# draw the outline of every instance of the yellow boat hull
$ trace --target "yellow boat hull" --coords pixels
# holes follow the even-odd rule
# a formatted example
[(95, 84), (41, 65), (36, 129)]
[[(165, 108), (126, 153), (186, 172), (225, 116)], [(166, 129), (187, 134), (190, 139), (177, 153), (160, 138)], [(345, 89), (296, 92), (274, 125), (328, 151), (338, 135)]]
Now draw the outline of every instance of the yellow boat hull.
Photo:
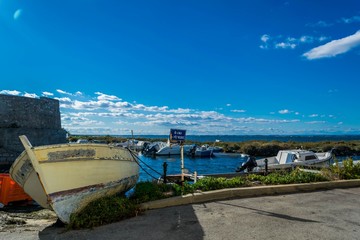
[(70, 222), (70, 215), (79, 211), (90, 202), (104, 196), (124, 192), (133, 187), (137, 182), (139, 175), (139, 167), (133, 155), (129, 150), (118, 147), (112, 147), (105, 144), (64, 144), (34, 147), (28, 142), (29, 146), (25, 146), (27, 140), (21, 139), (26, 149), (17, 159), (12, 166), (10, 170), (10, 174), (17, 183), (24, 188), (24, 191), (43, 207), (54, 210), (60, 220), (66, 223)]

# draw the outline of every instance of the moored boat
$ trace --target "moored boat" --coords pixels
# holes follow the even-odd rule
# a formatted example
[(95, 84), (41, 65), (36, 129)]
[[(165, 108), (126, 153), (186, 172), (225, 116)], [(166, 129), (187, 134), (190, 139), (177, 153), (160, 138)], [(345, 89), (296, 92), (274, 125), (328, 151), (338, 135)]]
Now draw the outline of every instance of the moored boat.
[(245, 170), (252, 171), (261, 171), (265, 169), (266, 165), (269, 170), (284, 169), (288, 169), (293, 168), (298, 166), (302, 166), (321, 167), (330, 166), (331, 162), (333, 158), (332, 150), (327, 152), (314, 153), (314, 152), (307, 150), (296, 149), (292, 150), (280, 150), (276, 156), (268, 157), (266, 158), (256, 159), (253, 157), (249, 156), (247, 161), (242, 164), (236, 171), (240, 172)]
[(220, 147), (212, 146), (207, 145), (209, 144), (205, 144), (200, 146), (196, 145), (193, 145), (193, 147), (189, 149), (188, 154), (191, 158), (192, 157), (209, 158), (213, 156), (214, 156), (215, 153), (220, 153), (224, 150)]
[(34, 147), (31, 144), (25, 136), (20, 136), (20, 140), (26, 149), (14, 162), (10, 170), (10, 175), (24, 190), (29, 195), (42, 207), (54, 210), (61, 221), (65, 223), (69, 223), (71, 214), (79, 211), (89, 203), (101, 197), (127, 191), (135, 185), (139, 176), (139, 166), (133, 154), (130, 150), (119, 147), (114, 147), (104, 144), (62, 144)]
[[(164, 143), (166, 142), (155, 142), (151, 144), (150, 144), (142, 151), (143, 155), (148, 156), (154, 156), (152, 157), (159, 156), (165, 156), (180, 155), (181, 153), (181, 145), (179, 144), (170, 144), (170, 142)], [(195, 146), (193, 145), (183, 145), (183, 149), (185, 155), (186, 154)]]

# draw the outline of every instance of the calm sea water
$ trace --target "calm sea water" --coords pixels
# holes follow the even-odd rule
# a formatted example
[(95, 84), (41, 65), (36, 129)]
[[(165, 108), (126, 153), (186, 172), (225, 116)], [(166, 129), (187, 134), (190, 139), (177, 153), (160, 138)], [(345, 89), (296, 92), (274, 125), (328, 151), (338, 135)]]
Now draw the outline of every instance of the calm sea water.
[[(240, 157), (223, 157), (201, 158), (194, 158), (184, 157), (184, 167), (189, 173), (193, 173), (197, 171), (199, 175), (203, 174), (224, 173), (235, 172), (235, 170), (240, 164), (247, 159)], [(163, 165), (166, 161), (167, 165), (167, 174), (177, 174), (181, 173), (181, 158), (177, 155), (173, 155), (175, 156), (165, 157), (161, 156), (161, 157), (152, 158), (143, 156), (140, 156), (140, 160), (146, 163), (140, 165), (145, 169), (140, 169), (140, 181), (152, 180), (152, 177), (159, 178), (161, 175), (152, 171), (150, 168), (145, 165), (146, 164), (160, 173), (163, 174)], [(149, 173), (154, 176), (149, 176), (148, 173)]]
[[(198, 175), (206, 174), (227, 173), (234, 173), (237, 167), (241, 165), (246, 159), (242, 157), (238, 157), (222, 156), (223, 157), (201, 158), (194, 158), (184, 157), (184, 165), (185, 169), (187, 169), (189, 173), (193, 173), (197, 170)], [(168, 164), (167, 169), (167, 174), (181, 174), (181, 160), (180, 156), (162, 157), (164, 156), (153, 158), (143, 156), (139, 156), (141, 161), (145, 163), (141, 163), (142, 169), (140, 169), (140, 181), (152, 180), (154, 176), (157, 180), (163, 173), (163, 165), (165, 162)], [(360, 160), (360, 156), (352, 156), (353, 160)], [(340, 161), (347, 157), (336, 157)], [(157, 170), (158, 174), (151, 170), (151, 168)], [(149, 172), (152, 176), (148, 175)]]

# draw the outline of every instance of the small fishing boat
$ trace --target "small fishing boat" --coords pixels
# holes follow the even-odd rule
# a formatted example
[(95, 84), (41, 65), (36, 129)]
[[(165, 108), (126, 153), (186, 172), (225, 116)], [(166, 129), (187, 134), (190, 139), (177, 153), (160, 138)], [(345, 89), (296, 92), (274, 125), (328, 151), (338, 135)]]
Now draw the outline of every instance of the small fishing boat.
[(242, 164), (236, 171), (241, 172), (245, 170), (250, 171), (262, 171), (265, 169), (266, 163), (269, 170), (284, 169), (290, 169), (299, 166), (305, 166), (318, 167), (318, 168), (330, 165), (333, 158), (332, 150), (327, 152), (314, 153), (314, 152), (307, 150), (296, 149), (294, 150), (280, 150), (276, 156), (269, 157), (265, 158), (257, 159), (249, 155), (247, 161)]
[(79, 211), (92, 201), (105, 196), (125, 192), (135, 185), (139, 176), (139, 167), (134, 154), (130, 150), (120, 147), (115, 147), (104, 144), (83, 143), (81, 144), (62, 144), (34, 147), (33, 148), (26, 136), (20, 136), (20, 139), (26, 150), (15, 160), (10, 170), (10, 174), (13, 180), (17, 182), (24, 190), (29, 195), (41, 206), (55, 211), (60, 220), (65, 223), (69, 223), (71, 214)]
[(220, 153), (224, 150), (220, 147), (212, 146), (207, 145), (209, 144), (205, 144), (200, 146), (196, 145), (193, 145), (193, 147), (189, 149), (188, 154), (191, 158), (192, 157), (209, 158), (214, 156), (215, 153)]

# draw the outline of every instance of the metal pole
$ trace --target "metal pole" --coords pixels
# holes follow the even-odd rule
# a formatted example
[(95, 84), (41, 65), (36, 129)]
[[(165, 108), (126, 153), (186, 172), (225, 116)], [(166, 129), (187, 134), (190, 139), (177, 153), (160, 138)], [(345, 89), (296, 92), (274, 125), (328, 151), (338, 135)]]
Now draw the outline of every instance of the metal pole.
[(268, 172), (268, 159), (267, 158), (264, 160), (265, 164), (265, 173), (267, 176)]
[(134, 139), (133, 130), (131, 130), (132, 140), (132, 145), (134, 152), (135, 150), (134, 143)]
[(168, 165), (165, 161), (163, 164), (163, 174), (164, 172), (163, 177), (164, 182), (166, 185), (167, 181), (166, 175), (167, 173), (167, 167)]
[(181, 143), (181, 182), (183, 186), (184, 178), (184, 154), (183, 147), (183, 143)]

